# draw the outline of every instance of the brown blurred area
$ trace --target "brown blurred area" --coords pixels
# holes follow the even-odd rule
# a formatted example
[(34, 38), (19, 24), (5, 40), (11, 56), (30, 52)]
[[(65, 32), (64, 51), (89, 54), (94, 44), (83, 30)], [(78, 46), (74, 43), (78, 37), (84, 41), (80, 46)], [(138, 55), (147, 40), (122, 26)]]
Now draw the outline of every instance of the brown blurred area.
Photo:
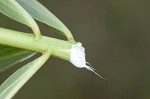
[[(38, 0), (57, 16), (60, 20), (64, 22), (67, 27), (71, 30), (76, 40), (82, 42), (84, 47), (86, 48), (86, 53), (87, 61), (91, 63), (93, 67), (97, 69), (101, 76), (109, 80), (104, 80), (99, 78), (91, 72), (84, 69), (79, 69), (75, 67), (67, 61), (52, 57), (48, 61), (28, 82), (17, 94), (14, 99), (150, 99), (150, 32), (150, 7), (150, 0)], [(4, 27), (21, 31), (32, 32), (29, 28), (16, 22), (11, 20), (0, 14), (0, 27)], [(48, 27), (38, 22), (39, 25), (43, 34), (48, 36), (55, 37), (62, 39), (66, 39), (66, 38), (56, 33), (51, 31)], [(0, 75), (1, 83), (20, 66), (20, 64), (13, 67), (8, 70)], [(27, 61), (22, 64), (24, 64), (29, 61)]]

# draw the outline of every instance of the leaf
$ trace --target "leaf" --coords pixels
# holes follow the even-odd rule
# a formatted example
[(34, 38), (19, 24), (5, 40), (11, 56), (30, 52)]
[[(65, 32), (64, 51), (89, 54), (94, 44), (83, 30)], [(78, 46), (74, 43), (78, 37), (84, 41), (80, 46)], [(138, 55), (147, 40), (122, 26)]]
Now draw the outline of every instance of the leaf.
[(25, 83), (34, 75), (47, 60), (50, 56), (50, 54), (49, 53), (45, 53), (40, 57), (38, 58), (24, 66), (19, 69), (8, 78), (0, 87), (0, 99), (8, 99), (12, 98)]
[(70, 31), (57, 17), (51, 12), (40, 3), (36, 0), (16, 0), (25, 10), (26, 8), (26, 10), (32, 17), (41, 22), (49, 26), (63, 35), (65, 35), (68, 39), (70, 41), (74, 41), (74, 39)]
[(33, 56), (34, 54), (35, 56), (35, 52), (24, 50), (18, 48), (10, 47), (2, 45), (0, 45), (0, 72), (2, 72), (7, 69), (14, 65), (27, 59)]
[(12, 19), (13, 19), (19, 22), (28, 26), (32, 29), (36, 36), (39, 36), (40, 35), (40, 31), (38, 26), (34, 20), (25, 9), (21, 6), (20, 5), (19, 3), (14, 0), (0, 0), (0, 12)]

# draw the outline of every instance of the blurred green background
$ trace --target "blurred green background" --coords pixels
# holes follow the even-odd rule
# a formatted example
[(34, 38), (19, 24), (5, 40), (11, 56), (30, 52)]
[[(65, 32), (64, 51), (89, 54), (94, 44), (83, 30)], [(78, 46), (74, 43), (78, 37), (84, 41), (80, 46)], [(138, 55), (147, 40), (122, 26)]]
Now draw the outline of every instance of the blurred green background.
[[(70, 62), (52, 57), (48, 61), (29, 81), (17, 94), (14, 99), (150, 99), (150, 32), (150, 7), (150, 0), (38, 0), (54, 13), (60, 20), (64, 22), (67, 27), (71, 30), (76, 40), (77, 41), (81, 41), (86, 49), (87, 61), (91, 63), (93, 67), (99, 70), (100, 75), (109, 80), (104, 80), (99, 78), (91, 72), (87, 70), (83, 69), (79, 69), (73, 66)], [(29, 28), (16, 22), (11, 20), (4, 16), (5, 15), (0, 14), (0, 27), (3, 27), (27, 32), (31, 31)], [(42, 24), (38, 23), (40, 27), (43, 34), (48, 36), (55, 37), (62, 39), (67, 39), (60, 35), (51, 31), (48, 27)], [(18, 68), (29, 61), (28, 61), (13, 67), (6, 71), (0, 74), (0, 83), (1, 83)], [(33, 60), (34, 58), (30, 59)]]

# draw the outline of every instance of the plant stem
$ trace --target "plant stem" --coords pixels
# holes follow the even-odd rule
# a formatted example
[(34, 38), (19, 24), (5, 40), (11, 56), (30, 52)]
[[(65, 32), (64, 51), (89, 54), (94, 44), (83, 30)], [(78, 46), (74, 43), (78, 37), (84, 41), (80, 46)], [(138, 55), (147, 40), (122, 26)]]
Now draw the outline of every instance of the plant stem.
[(72, 46), (73, 43), (72, 43), (68, 41), (61, 40), (54, 38), (43, 36), (42, 35), (40, 39), (35, 39), (34, 34), (32, 34), (21, 32), (16, 31), (2, 28), (0, 28), (0, 44), (14, 47), (30, 50), (37, 52), (38, 52), (42, 53), (46, 51), (50, 51), (51, 53), (51, 55), (61, 58), (68, 60), (70, 60), (70, 51), (63, 51), (65, 50), (69, 50), (73, 47)]

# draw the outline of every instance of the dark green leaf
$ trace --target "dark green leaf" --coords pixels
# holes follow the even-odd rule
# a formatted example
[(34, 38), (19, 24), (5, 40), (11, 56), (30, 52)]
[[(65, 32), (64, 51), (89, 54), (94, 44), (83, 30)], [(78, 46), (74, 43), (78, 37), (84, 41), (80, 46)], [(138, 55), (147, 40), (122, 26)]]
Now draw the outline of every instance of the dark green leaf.
[(0, 99), (11, 99), (18, 91), (30, 78), (34, 75), (47, 60), (50, 56), (50, 54), (48, 53), (44, 53), (42, 56), (27, 64), (19, 69), (8, 78), (0, 87)]
[(24, 50), (17, 48), (11, 47), (0, 45), (0, 72), (1, 72), (16, 64), (25, 60), (29, 58), (35, 54), (35, 52)]

